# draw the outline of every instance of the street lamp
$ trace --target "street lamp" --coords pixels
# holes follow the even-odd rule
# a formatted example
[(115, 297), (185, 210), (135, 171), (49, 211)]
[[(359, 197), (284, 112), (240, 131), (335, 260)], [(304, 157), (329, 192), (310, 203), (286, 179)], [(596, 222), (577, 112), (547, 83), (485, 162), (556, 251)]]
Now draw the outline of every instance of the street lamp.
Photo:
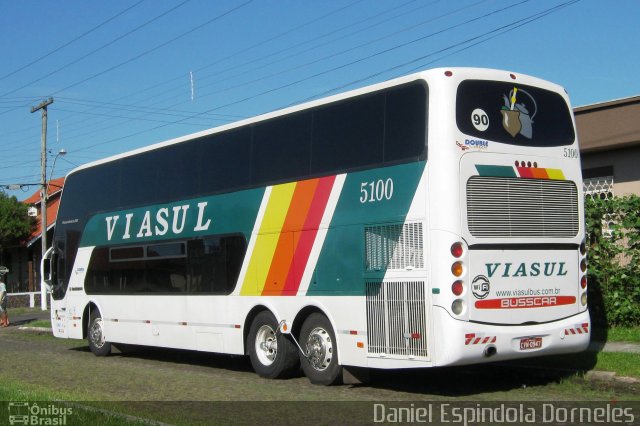
[[(41, 227), (42, 255), (42, 260), (44, 260), (46, 249), (47, 240), (46, 236), (47, 228), (47, 203), (49, 187), (49, 184), (54, 172), (55, 164), (59, 156), (63, 156), (67, 153), (65, 149), (60, 149), (54, 158), (54, 159), (49, 177), (49, 180), (46, 180), (46, 169), (44, 174), (45, 180), (41, 193)], [(44, 275), (41, 279), (41, 310), (47, 310), (47, 289), (44, 280)]]

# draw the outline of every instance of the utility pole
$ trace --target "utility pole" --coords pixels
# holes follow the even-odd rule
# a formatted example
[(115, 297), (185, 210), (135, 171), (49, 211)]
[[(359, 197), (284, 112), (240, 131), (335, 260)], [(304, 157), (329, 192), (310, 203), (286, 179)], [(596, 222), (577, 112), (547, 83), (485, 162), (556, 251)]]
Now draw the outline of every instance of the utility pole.
[[(41, 240), (42, 254), (41, 261), (44, 259), (47, 248), (47, 239), (46, 235), (47, 231), (47, 184), (46, 180), (47, 176), (46, 169), (46, 156), (47, 152), (46, 147), (47, 125), (47, 106), (53, 103), (53, 98), (50, 98), (31, 108), (31, 114), (42, 109), (42, 124), (41, 147)], [(41, 310), (47, 310), (47, 291), (43, 276), (41, 276)]]

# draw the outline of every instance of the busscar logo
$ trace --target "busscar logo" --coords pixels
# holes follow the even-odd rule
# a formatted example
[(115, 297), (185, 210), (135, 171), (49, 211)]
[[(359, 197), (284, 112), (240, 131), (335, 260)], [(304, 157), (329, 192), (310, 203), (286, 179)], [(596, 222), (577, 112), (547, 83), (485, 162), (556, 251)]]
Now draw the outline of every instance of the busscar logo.
[(481, 275), (477, 275), (472, 281), (471, 287), (473, 295), (478, 299), (483, 299), (487, 297), (490, 291), (490, 282), (487, 277)]
[(69, 416), (73, 415), (73, 407), (61, 407), (51, 403), (45, 405), (41, 405), (37, 403), (21, 402), (8, 402), (8, 419), (10, 425), (39, 425), (62, 426), (68, 424)]

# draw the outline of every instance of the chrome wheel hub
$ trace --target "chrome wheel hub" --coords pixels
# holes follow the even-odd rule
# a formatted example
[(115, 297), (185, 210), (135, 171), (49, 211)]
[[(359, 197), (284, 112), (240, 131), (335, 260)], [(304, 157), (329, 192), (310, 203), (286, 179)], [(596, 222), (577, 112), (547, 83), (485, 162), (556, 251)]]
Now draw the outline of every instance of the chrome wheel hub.
[(306, 345), (307, 353), (307, 357), (311, 365), (315, 370), (322, 371), (326, 369), (330, 364), (333, 357), (333, 345), (330, 334), (322, 327), (314, 328), (309, 335)]
[(261, 363), (266, 366), (270, 365), (275, 361), (277, 354), (277, 337), (273, 329), (268, 325), (262, 325), (259, 329), (256, 335), (255, 344), (255, 351), (258, 358)]
[(92, 343), (95, 347), (99, 349), (103, 347), (105, 343), (105, 339), (103, 331), (103, 323), (102, 318), (96, 318), (92, 323), (92, 325), (89, 331), (89, 337)]

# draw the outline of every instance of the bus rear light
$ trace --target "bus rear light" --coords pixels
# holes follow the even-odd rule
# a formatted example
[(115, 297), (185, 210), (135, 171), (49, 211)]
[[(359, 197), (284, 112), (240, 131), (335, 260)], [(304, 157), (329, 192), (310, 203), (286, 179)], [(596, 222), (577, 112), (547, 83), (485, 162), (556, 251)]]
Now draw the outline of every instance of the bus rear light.
[(582, 306), (586, 306), (587, 304), (587, 294), (585, 291), (581, 296), (581, 302)]
[(455, 242), (451, 247), (451, 254), (456, 258), (460, 258), (463, 254), (464, 251), (463, 246), (461, 242)]
[(587, 269), (587, 264), (586, 259), (582, 259), (582, 261), (580, 263), (580, 268), (582, 272), (585, 272)]
[(463, 300), (459, 299), (456, 299), (452, 304), (452, 312), (456, 315), (461, 315), (464, 309), (464, 304)]
[(511, 72), (510, 77), (514, 80), (516, 80), (516, 75), (512, 73)]
[(583, 257), (586, 253), (586, 243), (584, 240), (580, 245), (580, 252)]
[(452, 265), (451, 270), (454, 276), (458, 277), (462, 276), (463, 272), (463, 267), (462, 262), (458, 261)]
[(580, 283), (581, 288), (584, 289), (587, 287), (587, 279), (586, 275), (584, 276), (582, 276)]
[(452, 291), (455, 296), (460, 296), (463, 292), (464, 288), (463, 284), (461, 280), (456, 280), (452, 285)]

